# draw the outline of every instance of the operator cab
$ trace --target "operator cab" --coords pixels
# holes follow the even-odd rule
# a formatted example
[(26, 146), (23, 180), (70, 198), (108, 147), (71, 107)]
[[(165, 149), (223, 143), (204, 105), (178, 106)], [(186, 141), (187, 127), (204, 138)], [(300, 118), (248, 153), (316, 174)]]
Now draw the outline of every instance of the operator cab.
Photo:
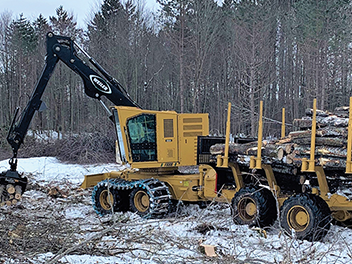
[(179, 114), (174, 111), (160, 111), (144, 110), (134, 107), (116, 106), (112, 108), (113, 117), (116, 127), (117, 139), (116, 150), (118, 163), (128, 163), (135, 168), (151, 168), (187, 166), (197, 165), (197, 136), (204, 136), (209, 134), (209, 122), (208, 114)]

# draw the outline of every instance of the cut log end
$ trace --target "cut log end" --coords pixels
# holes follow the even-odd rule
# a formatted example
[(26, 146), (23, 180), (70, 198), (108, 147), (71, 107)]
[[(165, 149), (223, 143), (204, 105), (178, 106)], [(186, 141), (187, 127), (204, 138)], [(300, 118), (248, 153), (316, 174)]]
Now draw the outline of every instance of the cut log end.
[(279, 148), (277, 154), (278, 161), (279, 159), (281, 161), (285, 155), (285, 150), (283, 148)]
[(10, 195), (11, 194), (15, 193), (15, 188), (12, 184), (8, 184), (7, 187), (7, 191)]

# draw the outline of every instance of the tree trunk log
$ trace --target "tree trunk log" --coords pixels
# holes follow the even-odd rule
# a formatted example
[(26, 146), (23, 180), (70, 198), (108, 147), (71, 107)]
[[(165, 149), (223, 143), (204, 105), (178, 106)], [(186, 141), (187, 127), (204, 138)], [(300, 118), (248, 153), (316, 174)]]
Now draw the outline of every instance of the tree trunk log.
[[(325, 117), (334, 114), (327, 111), (319, 110), (317, 108), (316, 112), (316, 116)], [(309, 108), (305, 110), (305, 114), (308, 116), (312, 117), (313, 115), (313, 109)]]
[[(343, 138), (331, 137), (316, 137), (315, 145), (318, 146), (324, 146), (341, 147), (345, 147), (347, 144), (347, 140)], [(297, 138), (293, 139), (293, 142), (300, 145), (310, 145), (311, 143), (311, 139), (309, 138)]]
[(310, 119), (294, 119), (293, 122), (293, 127), (298, 127), (300, 129), (304, 130), (312, 127), (312, 120)]
[[(317, 110), (317, 126), (315, 142), (315, 161), (316, 165), (320, 165), (327, 169), (344, 171), (346, 166), (347, 149), (346, 151), (348, 131), (347, 129), (348, 123), (348, 117), (349, 107), (342, 107), (336, 109), (339, 115), (334, 114), (327, 111)], [(288, 136), (282, 139), (268, 142), (263, 141), (262, 148), (262, 163), (271, 164), (274, 170), (280, 167), (279, 171), (287, 171), (292, 167), (297, 169), (301, 166), (303, 158), (310, 159), (311, 131), (310, 129), (312, 124), (311, 116), (313, 115), (312, 109), (306, 109), (306, 117), (294, 120), (294, 126), (299, 127), (301, 130), (290, 132)], [(229, 154), (233, 160), (249, 165), (250, 156), (257, 156), (257, 141), (244, 144), (230, 144)], [(223, 154), (225, 148), (225, 144), (218, 144), (211, 147), (210, 152), (214, 155), (219, 154)]]

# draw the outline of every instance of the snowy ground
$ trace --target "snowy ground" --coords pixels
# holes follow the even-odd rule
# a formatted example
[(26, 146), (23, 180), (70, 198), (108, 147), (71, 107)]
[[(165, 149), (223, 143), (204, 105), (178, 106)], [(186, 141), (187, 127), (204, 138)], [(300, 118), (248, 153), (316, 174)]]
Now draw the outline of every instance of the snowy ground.
[[(228, 204), (212, 204), (203, 210), (195, 205), (183, 206), (180, 211), (163, 219), (144, 219), (132, 213), (117, 213), (108, 217), (98, 217), (91, 206), (91, 190), (80, 190), (79, 185), (87, 174), (119, 169), (113, 164), (84, 166), (80, 165), (60, 163), (56, 158), (40, 158), (18, 159), (18, 169), (26, 174), (30, 183), (24, 195), (21, 203), (12, 208), (4, 207), (0, 208), (0, 263), (83, 263), (87, 264), (100, 263), (318, 263), (352, 263), (352, 230), (333, 225), (323, 241), (314, 243), (292, 239), (282, 233), (277, 224), (265, 234), (259, 230), (233, 224)], [(201, 244), (215, 246), (216, 257), (209, 257), (203, 253)], [(60, 192), (56, 198), (49, 195), (49, 191), (57, 186)], [(0, 161), (0, 172), (8, 169), (8, 160)]]

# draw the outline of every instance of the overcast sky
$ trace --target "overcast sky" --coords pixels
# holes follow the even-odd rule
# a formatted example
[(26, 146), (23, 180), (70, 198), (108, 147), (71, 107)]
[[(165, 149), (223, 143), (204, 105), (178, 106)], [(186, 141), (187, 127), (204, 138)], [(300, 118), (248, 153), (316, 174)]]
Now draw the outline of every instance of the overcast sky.
[[(100, 5), (104, 0), (0, 0), (0, 12), (8, 11), (12, 12), (15, 19), (22, 13), (27, 18), (32, 21), (37, 18), (41, 14), (47, 18), (56, 14), (56, 9), (61, 5), (70, 13), (74, 14), (80, 27), (85, 27), (86, 22), (90, 20), (90, 15), (94, 10), (98, 10)], [(156, 0), (144, 0), (146, 4), (146, 8), (153, 10), (156, 9)]]

